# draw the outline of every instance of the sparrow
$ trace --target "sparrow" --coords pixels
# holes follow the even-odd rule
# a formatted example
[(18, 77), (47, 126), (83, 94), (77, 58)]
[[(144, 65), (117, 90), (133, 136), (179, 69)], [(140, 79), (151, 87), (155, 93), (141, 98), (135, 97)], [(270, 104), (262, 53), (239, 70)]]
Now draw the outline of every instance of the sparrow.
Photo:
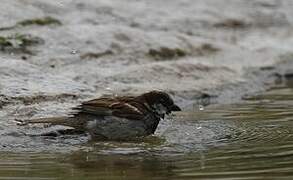
[(147, 136), (154, 133), (160, 121), (164, 118), (166, 114), (169, 114), (173, 111), (181, 111), (181, 109), (177, 106), (169, 95), (162, 91), (152, 91), (136, 96), (127, 96), (107, 97), (103, 97), (84, 102), (78, 106), (73, 108), (73, 112), (65, 117), (41, 118), (21, 121), (21, 125), (40, 123), (48, 123), (52, 125), (62, 125), (71, 127), (80, 132), (87, 132), (91, 135), (92, 139), (99, 140), (128, 140)]

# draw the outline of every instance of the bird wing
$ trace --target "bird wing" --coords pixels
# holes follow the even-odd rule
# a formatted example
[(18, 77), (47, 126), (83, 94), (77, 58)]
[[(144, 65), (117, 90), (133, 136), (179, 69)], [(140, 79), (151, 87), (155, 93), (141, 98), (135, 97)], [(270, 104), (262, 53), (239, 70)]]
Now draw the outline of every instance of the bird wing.
[(74, 108), (74, 110), (78, 110), (78, 113), (82, 113), (95, 115), (100, 116), (113, 116), (136, 120), (144, 119), (145, 113), (142, 109), (142, 104), (138, 102), (134, 101), (134, 99), (132, 98), (102, 98), (98, 98), (100, 99), (96, 99), (84, 102), (79, 106), (76, 108)]
[(115, 116), (119, 117), (128, 118), (126, 119), (140, 120), (144, 119), (145, 115), (144, 111), (141, 108), (140, 104), (136, 102), (126, 102), (122, 103), (118, 102), (120, 103), (113, 103), (111, 106), (112, 110), (113, 110), (112, 114)]

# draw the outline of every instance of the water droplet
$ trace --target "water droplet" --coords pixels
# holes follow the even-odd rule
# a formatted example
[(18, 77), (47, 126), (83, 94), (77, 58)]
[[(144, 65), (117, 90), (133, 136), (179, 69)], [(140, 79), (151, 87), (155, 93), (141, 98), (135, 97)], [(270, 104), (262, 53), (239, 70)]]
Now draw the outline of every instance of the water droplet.
[(204, 110), (204, 106), (200, 105), (199, 106), (199, 110), (202, 111)]
[(77, 50), (73, 49), (72, 51), (71, 49), (71, 54), (76, 54), (77, 52)]

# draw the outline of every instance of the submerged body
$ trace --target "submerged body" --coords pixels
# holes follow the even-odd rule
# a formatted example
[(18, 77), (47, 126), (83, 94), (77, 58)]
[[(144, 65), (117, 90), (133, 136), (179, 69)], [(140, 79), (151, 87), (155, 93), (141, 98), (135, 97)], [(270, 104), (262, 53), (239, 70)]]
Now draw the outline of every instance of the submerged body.
[(49, 123), (53, 125), (63, 125), (72, 127), (77, 130), (87, 132), (91, 135), (93, 139), (102, 140), (127, 140), (147, 136), (154, 133), (158, 125), (160, 120), (164, 118), (164, 116), (172, 111), (179, 111), (180, 109), (173, 101), (167, 93), (159, 91), (152, 91), (135, 97), (131, 96), (112, 97), (95, 99), (90, 101), (85, 102), (73, 109), (76, 112), (67, 117), (59, 117), (35, 119), (22, 121), (23, 124), (42, 123)]
[(86, 131), (90, 133), (91, 137), (92, 137), (97, 140), (101, 140), (108, 139), (115, 140), (134, 139), (134, 138), (147, 136), (154, 133), (159, 123), (160, 119), (156, 119), (155, 121), (148, 119), (151, 121), (135, 121), (124, 118), (114, 117), (106, 117), (102, 119), (96, 119), (88, 122), (86, 127)]

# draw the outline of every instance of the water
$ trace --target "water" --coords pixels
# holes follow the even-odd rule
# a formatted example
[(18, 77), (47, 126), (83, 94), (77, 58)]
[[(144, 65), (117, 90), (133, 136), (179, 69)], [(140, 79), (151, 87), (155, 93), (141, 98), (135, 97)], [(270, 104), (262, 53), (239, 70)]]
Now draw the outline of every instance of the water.
[[(148, 138), (142, 142), (130, 142), (126, 143), (112, 142), (94, 142), (80, 141), (76, 143), (71, 143), (70, 147), (75, 146), (76, 150), (64, 151), (58, 151), (53, 144), (63, 144), (65, 148), (69, 146), (67, 142), (70, 137), (63, 137), (59, 139), (44, 140), (42, 145), (48, 144), (44, 150), (24, 152), (26, 151), (0, 152), (0, 179), (234, 179), (293, 179), (293, 89), (289, 83), (286, 87), (278, 87), (260, 95), (248, 98), (238, 104), (205, 107), (203, 111), (198, 109), (190, 113), (182, 112), (161, 124), (156, 135)], [(40, 137), (37, 141), (42, 141)]]

